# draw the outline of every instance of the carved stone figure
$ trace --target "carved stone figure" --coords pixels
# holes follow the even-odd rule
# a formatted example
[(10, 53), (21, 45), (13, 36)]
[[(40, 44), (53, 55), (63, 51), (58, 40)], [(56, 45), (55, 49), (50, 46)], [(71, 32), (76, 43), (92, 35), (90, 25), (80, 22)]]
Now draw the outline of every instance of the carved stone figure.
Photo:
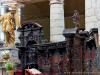
[(78, 30), (80, 26), (80, 16), (78, 10), (74, 10), (74, 13), (72, 17), (73, 22), (75, 26), (75, 28), (76, 26)]

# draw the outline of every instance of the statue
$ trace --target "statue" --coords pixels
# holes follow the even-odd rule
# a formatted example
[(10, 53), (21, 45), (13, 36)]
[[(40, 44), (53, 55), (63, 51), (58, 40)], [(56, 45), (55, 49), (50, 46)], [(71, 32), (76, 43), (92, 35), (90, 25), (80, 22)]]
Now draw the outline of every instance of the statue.
[(76, 10), (74, 10), (74, 13), (72, 17), (73, 22), (75, 26), (75, 28), (76, 26), (78, 30), (80, 26), (80, 16), (78, 11)]
[(9, 12), (5, 14), (2, 16), (0, 16), (0, 21), (2, 25), (2, 30), (4, 33), (4, 39), (6, 47), (13, 47), (15, 42), (15, 34), (14, 30), (17, 28), (21, 27), (20, 21), (20, 17), (17, 11), (17, 9), (16, 5), (11, 5), (9, 8)]

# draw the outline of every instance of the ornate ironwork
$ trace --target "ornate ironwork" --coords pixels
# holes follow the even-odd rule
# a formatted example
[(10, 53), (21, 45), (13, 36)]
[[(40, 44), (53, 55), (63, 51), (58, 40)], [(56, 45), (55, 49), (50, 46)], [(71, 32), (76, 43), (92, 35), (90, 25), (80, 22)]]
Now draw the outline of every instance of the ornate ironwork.
[[(93, 60), (91, 60), (92, 55), (91, 54), (93, 48), (95, 48), (95, 43), (94, 39), (89, 40), (92, 35), (88, 32), (86, 31), (76, 32), (76, 31), (75, 27), (73, 31), (73, 29), (70, 30), (73, 32), (68, 31), (66, 32), (65, 30), (64, 35), (66, 37), (66, 41), (59, 42), (55, 43), (45, 43), (41, 41), (43, 36), (42, 33), (42, 27), (37, 25), (37, 24), (30, 22), (28, 22), (24, 24), (23, 25), (22, 29), (17, 30), (21, 32), (21, 34), (19, 38), (21, 42), (20, 48), (19, 46), (18, 48), (20, 49), (19, 53), (19, 57), (21, 61), (22, 64), (23, 74), (24, 75), (24, 69), (27, 68), (27, 65), (31, 67), (29, 68), (35, 67), (33, 68), (38, 68), (39, 70), (43, 72), (43, 74), (48, 75), (59, 75), (57, 74), (64, 75), (72, 75), (76, 73), (80, 72), (80, 75), (84, 75), (88, 70), (87, 69), (91, 68), (91, 66), (93, 62)], [(91, 52), (87, 54), (91, 56), (89, 59), (86, 55), (87, 51), (88, 52), (91, 51)], [(87, 58), (91, 61), (86, 61), (87, 59)], [(88, 62), (91, 65), (87, 65)], [(90, 48), (90, 47), (92, 44), (92, 47)], [(91, 49), (89, 50), (87, 49), (89, 48)]]

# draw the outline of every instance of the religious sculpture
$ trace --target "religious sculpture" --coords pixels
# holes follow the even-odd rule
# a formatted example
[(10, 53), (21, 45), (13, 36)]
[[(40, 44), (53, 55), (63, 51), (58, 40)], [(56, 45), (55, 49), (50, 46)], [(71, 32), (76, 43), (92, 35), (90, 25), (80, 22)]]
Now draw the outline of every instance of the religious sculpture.
[(0, 16), (0, 21), (2, 25), (2, 31), (4, 32), (4, 36), (5, 38), (4, 39), (6, 47), (13, 47), (15, 42), (15, 34), (14, 30), (17, 28), (21, 27), (20, 21), (20, 17), (17, 11), (17, 9), (16, 5), (11, 5), (9, 8), (9, 12), (8, 12), (2, 16)]
[(75, 26), (75, 28), (76, 26), (78, 30), (80, 26), (80, 16), (78, 10), (74, 10), (74, 13), (72, 17), (73, 22)]

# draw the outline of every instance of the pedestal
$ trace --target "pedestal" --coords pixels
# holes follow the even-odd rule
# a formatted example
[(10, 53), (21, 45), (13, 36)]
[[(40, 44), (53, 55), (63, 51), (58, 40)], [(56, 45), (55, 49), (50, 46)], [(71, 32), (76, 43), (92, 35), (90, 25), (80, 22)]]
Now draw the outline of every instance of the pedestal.
[[(18, 58), (18, 51), (20, 51), (16, 48), (0, 48), (0, 63), (1, 67), (0, 71), (0, 75), (6, 75), (5, 62), (6, 64), (7, 60), (9, 60), (13, 62), (17, 63), (19, 59)], [(8, 57), (5, 55), (10, 55)]]
[(9, 53), (10, 59), (10, 60), (14, 61), (12, 60), (18, 60), (18, 51), (20, 51), (16, 48), (0, 48), (0, 58), (4, 59), (2, 57), (7, 51)]

